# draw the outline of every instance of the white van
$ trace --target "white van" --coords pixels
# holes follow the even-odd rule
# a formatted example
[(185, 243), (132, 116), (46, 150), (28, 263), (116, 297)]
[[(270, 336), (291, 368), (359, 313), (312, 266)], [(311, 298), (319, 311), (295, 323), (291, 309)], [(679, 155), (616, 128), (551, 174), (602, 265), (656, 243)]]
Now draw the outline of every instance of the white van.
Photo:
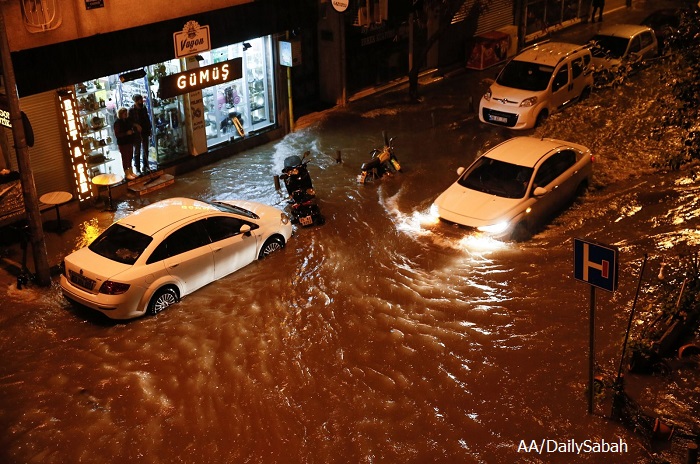
[(517, 129), (528, 129), (537, 126), (550, 115), (579, 100), (587, 97), (593, 86), (591, 63), (592, 58), (590, 50), (585, 46), (559, 42), (547, 42), (534, 45), (524, 50), (504, 66), (495, 81), (480, 100), (479, 117), (482, 122)]

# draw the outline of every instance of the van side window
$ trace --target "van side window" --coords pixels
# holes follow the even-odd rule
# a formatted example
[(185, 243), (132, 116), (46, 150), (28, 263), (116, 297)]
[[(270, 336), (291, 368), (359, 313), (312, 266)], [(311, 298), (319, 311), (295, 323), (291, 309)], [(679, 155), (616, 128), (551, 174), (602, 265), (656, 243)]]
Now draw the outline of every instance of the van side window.
[(568, 64), (564, 64), (559, 70), (556, 75), (552, 87), (552, 91), (556, 91), (563, 87), (567, 85), (569, 80), (568, 69)]
[(573, 60), (571, 64), (572, 68), (572, 73), (573, 79), (575, 79), (580, 76), (583, 72), (584, 70), (584, 66), (583, 59), (584, 58), (580, 57), (574, 60)]

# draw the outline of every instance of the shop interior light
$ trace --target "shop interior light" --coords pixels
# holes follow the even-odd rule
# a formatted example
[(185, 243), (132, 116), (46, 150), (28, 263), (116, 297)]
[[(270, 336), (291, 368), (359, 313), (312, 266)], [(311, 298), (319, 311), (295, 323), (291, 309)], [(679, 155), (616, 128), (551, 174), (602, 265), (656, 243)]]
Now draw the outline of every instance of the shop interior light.
[(142, 78), (146, 76), (146, 71), (142, 69), (138, 69), (140, 70), (136, 70), (125, 73), (119, 76), (119, 79), (122, 83), (135, 80)]

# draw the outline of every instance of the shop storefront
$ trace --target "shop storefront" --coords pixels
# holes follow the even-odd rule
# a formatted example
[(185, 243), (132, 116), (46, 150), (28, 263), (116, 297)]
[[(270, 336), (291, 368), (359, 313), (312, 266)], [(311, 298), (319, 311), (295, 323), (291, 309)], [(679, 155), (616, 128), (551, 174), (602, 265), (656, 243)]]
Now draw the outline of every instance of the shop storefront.
[(582, 2), (579, 0), (528, 0), (526, 4), (525, 19), (525, 32), (526, 42), (534, 40), (545, 34), (549, 31), (558, 29), (578, 20), (582, 15)]
[[(119, 107), (133, 107), (133, 95), (142, 95), (153, 126), (148, 155), (150, 168), (156, 169), (169, 165), (194, 154), (189, 139), (192, 133), (186, 94), (161, 99), (158, 82), (161, 77), (180, 73), (185, 68), (180, 60), (171, 60), (113, 75), (100, 77), (76, 84), (69, 89), (59, 92), (63, 99), (74, 100), (70, 105), (62, 104), (62, 108), (78, 111), (73, 115), (64, 114), (68, 144), (72, 143), (76, 130), (80, 135), (80, 146), (70, 151), (73, 164), (85, 164), (86, 180), (105, 173), (124, 174), (114, 131), (114, 125)], [(240, 78), (202, 89), (207, 149), (253, 136), (261, 131), (274, 126), (277, 118), (275, 111), (275, 82), (273, 70), (272, 37), (266, 36), (208, 51), (196, 56), (201, 67), (241, 57), (243, 73)], [(69, 127), (69, 123), (76, 119), (75, 127)]]
[[(98, 190), (91, 180), (99, 174), (124, 174), (113, 126), (119, 107), (133, 107), (133, 94), (142, 95), (153, 126), (148, 153), (149, 167), (175, 175), (281, 137), (289, 128), (286, 68), (279, 65), (278, 52), (279, 39), (305, 16), (305, 10), (281, 2), (268, 1), (246, 3), (222, 9), (49, 45), (12, 52), (21, 107), (29, 117), (37, 136), (37, 147), (30, 150), (38, 194), (51, 190), (71, 191), (80, 202), (96, 197)], [(194, 92), (187, 91), (162, 97), (159, 86), (163, 77), (186, 73), (194, 66), (202, 68), (237, 59), (241, 63), (236, 76), (201, 86)], [(191, 20), (206, 27), (211, 31), (209, 47), (184, 57), (174, 51), (174, 37)], [(42, 74), (36, 73), (36, 63), (42, 63)], [(15, 159), (10, 159), (11, 169), (16, 169)]]

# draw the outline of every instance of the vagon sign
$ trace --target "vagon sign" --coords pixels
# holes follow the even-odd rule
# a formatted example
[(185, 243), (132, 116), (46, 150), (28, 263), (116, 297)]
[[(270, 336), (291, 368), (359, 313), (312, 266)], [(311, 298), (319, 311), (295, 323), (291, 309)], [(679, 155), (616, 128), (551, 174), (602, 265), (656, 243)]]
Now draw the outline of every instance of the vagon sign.
[(234, 59), (195, 69), (159, 78), (159, 97), (164, 99), (173, 97), (222, 83), (238, 79), (242, 77), (242, 58), (239, 57)]

